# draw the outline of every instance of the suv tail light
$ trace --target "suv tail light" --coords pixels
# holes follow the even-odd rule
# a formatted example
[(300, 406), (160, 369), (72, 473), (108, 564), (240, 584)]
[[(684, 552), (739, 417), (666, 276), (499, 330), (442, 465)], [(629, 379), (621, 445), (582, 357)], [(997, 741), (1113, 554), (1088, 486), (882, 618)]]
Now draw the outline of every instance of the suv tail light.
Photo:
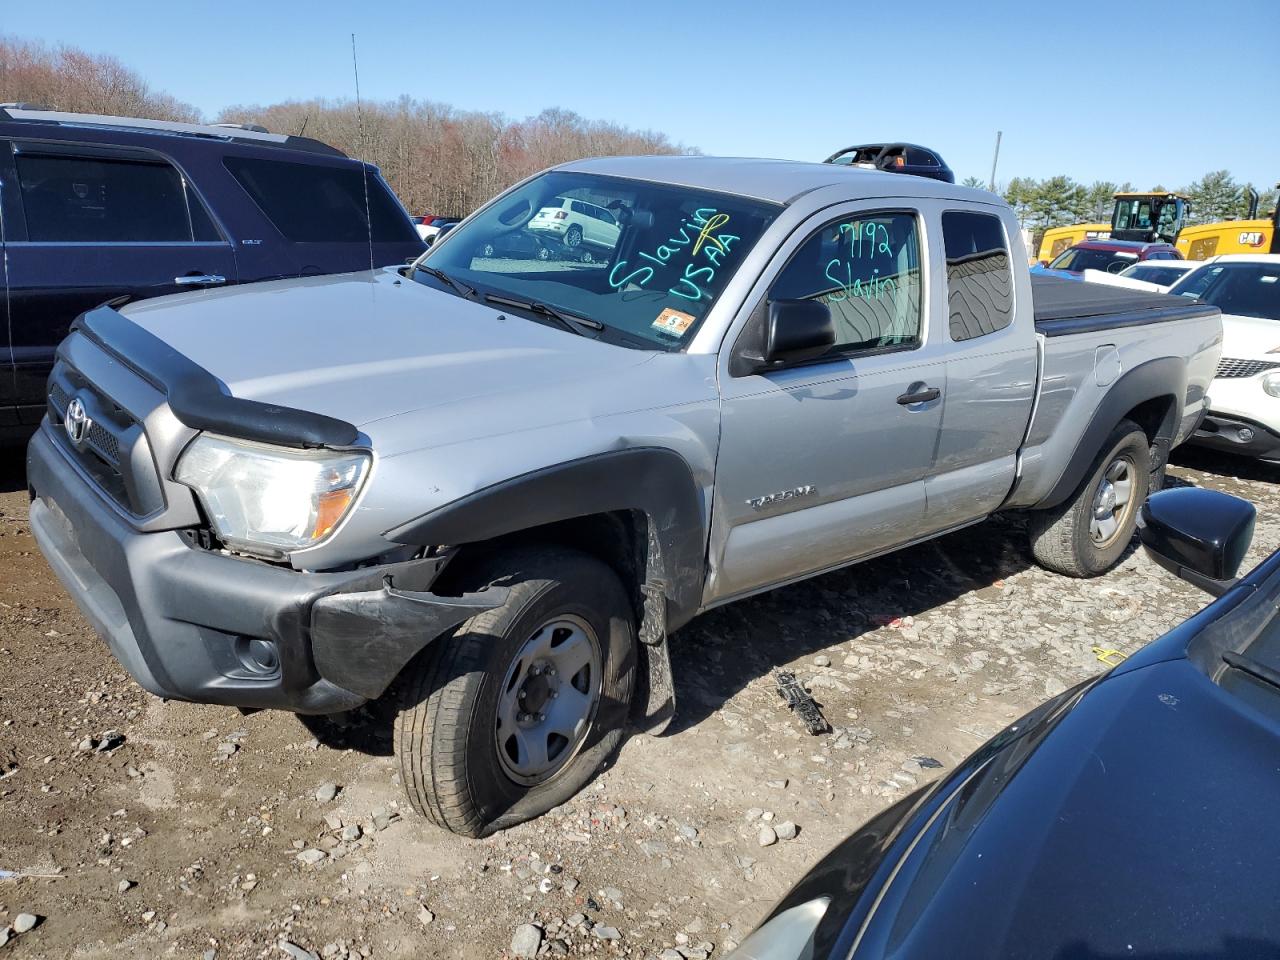
[(555, 215), (555, 219), (562, 220), (567, 218), (567, 212), (563, 210), (558, 210)]

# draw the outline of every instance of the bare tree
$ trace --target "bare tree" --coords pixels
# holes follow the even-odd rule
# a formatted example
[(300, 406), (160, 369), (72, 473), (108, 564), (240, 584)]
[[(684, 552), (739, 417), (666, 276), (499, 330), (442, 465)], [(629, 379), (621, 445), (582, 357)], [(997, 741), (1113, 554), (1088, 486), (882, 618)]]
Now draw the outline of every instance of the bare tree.
[(0, 36), (0, 102), (25, 101), (62, 111), (143, 117), (166, 120), (195, 121), (200, 119), (198, 110), (165, 94), (153, 91), (141, 76), (113, 57), (92, 54), (70, 47), (52, 47)]
[(553, 108), (519, 122), (498, 114), (459, 111), (447, 105), (405, 97), (393, 101), (364, 103), (358, 116), (354, 102), (316, 100), (227, 107), (218, 117), (223, 122), (256, 122), (276, 132), (310, 135), (376, 164), (406, 205), (413, 211), (463, 215), (513, 183), (547, 167), (588, 156), (692, 152), (660, 133), (634, 130), (605, 122), (588, 120), (570, 111)]

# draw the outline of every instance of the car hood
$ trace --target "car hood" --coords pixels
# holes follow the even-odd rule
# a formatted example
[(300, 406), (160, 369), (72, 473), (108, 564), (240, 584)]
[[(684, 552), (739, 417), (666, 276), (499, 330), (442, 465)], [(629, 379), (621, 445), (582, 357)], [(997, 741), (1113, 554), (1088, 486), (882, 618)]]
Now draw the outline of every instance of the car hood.
[(123, 308), (122, 313), (220, 379), (232, 395), (329, 415), (362, 427), (397, 415), (502, 393), (522, 396), (530, 404), (540, 387), (573, 381), (589, 396), (595, 382), (605, 384), (660, 354), (600, 343), (515, 314), (507, 314), (401, 277), (391, 270), (275, 281), (148, 300)]
[(1280, 361), (1280, 350), (1280, 321), (1269, 319), (1229, 314), (1223, 314), (1223, 357)]
[(1025, 720), (1001, 734), (941, 784), (929, 809), (902, 810), (919, 824), (902, 835), (910, 849), (902, 859), (881, 864), (888, 886), (872, 883), (859, 899), (876, 903), (866, 927), (868, 905), (857, 911), (839, 939), (845, 951), (861, 926), (859, 957), (927, 957), (940, 955), (1006, 957), (1132, 957), (1253, 955), (1248, 946), (1275, 942), (1280, 930), (1273, 894), (1280, 875), (1280, 834), (1270, 828), (1266, 814), (1280, 805), (1280, 771), (1275, 760), (1280, 742), (1273, 722), (1251, 714), (1187, 660), (1180, 658), (1113, 675), (1051, 707), (1039, 720)]

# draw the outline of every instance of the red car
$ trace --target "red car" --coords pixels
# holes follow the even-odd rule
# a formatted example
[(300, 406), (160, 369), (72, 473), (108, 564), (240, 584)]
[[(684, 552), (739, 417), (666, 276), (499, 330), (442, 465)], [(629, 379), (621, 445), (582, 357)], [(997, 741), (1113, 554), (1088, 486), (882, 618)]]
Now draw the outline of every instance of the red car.
[(1077, 278), (1087, 269), (1094, 269), (1116, 274), (1138, 262), (1149, 260), (1179, 260), (1183, 258), (1180, 252), (1171, 244), (1164, 242), (1147, 243), (1136, 241), (1114, 240), (1087, 240), (1076, 244), (1064, 251), (1049, 264), (1033, 268), (1034, 272)]

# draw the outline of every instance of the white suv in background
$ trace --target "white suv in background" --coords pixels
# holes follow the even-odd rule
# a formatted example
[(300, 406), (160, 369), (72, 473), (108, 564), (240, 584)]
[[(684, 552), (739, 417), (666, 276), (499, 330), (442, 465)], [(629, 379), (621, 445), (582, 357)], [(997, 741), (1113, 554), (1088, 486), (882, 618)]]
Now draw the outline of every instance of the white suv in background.
[(1195, 443), (1238, 454), (1280, 461), (1280, 254), (1244, 254), (1213, 257), (1174, 285), (1169, 293), (1200, 299), (1219, 307), (1222, 311), (1223, 349), (1216, 376), (1209, 388), (1209, 411), (1193, 439)]
[(551, 235), (572, 250), (580, 252), (584, 260), (592, 260), (591, 247), (612, 251), (618, 241), (620, 230), (616, 220), (610, 211), (594, 203), (573, 198), (559, 197), (556, 205), (541, 208), (528, 224), (527, 229), (536, 234)]

